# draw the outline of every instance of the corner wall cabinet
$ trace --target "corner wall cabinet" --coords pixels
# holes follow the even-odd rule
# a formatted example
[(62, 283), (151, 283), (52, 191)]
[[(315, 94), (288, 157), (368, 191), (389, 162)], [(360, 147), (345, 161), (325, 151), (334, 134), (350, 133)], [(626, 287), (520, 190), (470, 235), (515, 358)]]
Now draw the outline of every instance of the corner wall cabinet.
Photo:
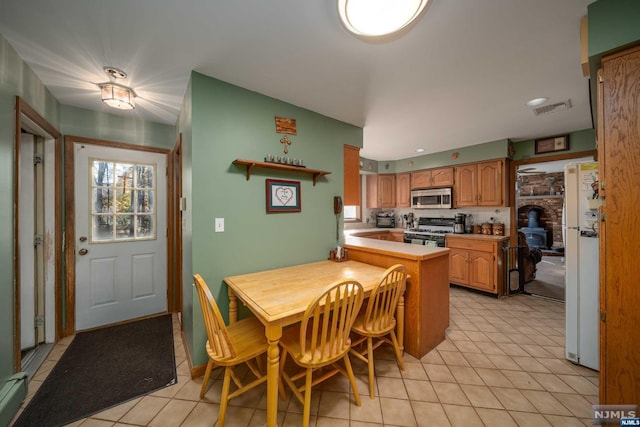
[(450, 283), (471, 288), (498, 295), (505, 294), (505, 276), (504, 249), (510, 237), (502, 236), (454, 235), (449, 233), (446, 237), (446, 245), (450, 250), (450, 264), (449, 277)]
[(290, 171), (313, 175), (313, 185), (315, 185), (320, 177), (332, 173), (328, 171), (319, 170), (296, 166), (287, 165), (275, 163), (264, 162), (242, 159), (235, 159), (232, 164), (239, 166), (246, 166), (246, 180), (250, 179), (252, 169), (255, 168), (272, 169)]

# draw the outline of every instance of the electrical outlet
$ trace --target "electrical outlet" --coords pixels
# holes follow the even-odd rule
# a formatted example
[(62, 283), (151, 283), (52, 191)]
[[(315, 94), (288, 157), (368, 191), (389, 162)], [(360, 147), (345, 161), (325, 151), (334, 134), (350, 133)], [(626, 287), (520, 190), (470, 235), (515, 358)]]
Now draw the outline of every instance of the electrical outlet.
[(215, 218), (215, 232), (224, 232), (224, 218)]

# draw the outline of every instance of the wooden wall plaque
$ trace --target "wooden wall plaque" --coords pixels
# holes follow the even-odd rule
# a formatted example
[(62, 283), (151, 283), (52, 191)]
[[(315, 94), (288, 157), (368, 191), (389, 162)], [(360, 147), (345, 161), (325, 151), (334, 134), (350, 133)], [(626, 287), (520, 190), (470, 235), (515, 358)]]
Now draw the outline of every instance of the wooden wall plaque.
[(296, 119), (284, 118), (276, 116), (275, 119), (276, 129), (276, 133), (280, 133), (292, 135), (297, 135)]

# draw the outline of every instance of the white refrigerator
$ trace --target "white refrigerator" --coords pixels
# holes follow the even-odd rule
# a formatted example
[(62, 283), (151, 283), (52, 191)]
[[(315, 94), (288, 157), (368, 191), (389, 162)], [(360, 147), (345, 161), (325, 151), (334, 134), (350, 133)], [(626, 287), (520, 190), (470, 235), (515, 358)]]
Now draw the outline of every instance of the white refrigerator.
[(565, 292), (566, 324), (566, 338), (565, 355), (568, 360), (595, 370), (599, 370), (599, 245), (598, 230), (599, 220), (598, 207), (600, 202), (598, 198), (598, 164), (594, 162), (580, 162), (565, 165), (565, 202), (563, 232), (565, 247), (566, 286)]

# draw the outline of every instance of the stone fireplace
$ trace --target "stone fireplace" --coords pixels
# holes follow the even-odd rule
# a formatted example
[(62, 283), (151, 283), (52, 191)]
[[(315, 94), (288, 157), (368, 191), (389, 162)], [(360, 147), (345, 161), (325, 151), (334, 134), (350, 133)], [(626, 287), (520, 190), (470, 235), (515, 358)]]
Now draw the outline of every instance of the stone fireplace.
[(565, 248), (562, 236), (562, 215), (564, 200), (564, 193), (563, 189), (564, 179), (564, 173), (552, 173), (529, 176), (520, 183), (520, 194), (516, 196), (517, 218), (517, 229), (524, 232), (527, 238), (527, 242), (530, 247), (536, 247), (542, 249), (554, 249)]

